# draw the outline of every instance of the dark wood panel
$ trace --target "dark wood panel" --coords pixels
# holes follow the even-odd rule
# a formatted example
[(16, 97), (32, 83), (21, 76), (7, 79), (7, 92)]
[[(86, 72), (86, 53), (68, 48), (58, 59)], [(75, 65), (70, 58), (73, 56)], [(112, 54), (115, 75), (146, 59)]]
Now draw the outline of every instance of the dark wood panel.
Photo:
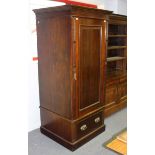
[(107, 80), (106, 89), (106, 102), (104, 110), (104, 116), (106, 117), (120, 110), (125, 107), (126, 107), (127, 103), (127, 79), (126, 74), (119, 74), (119, 77), (118, 75), (112, 78), (110, 78)]
[(119, 99), (121, 100), (125, 100), (127, 97), (127, 82), (126, 78), (122, 78), (121, 80), (120, 78), (119, 89), (118, 87), (119, 95)]
[(100, 46), (101, 38), (101, 27), (85, 26), (80, 26), (80, 61), (79, 66), (80, 66), (79, 70), (80, 82), (80, 109), (86, 108), (86, 107), (91, 105), (92, 104), (99, 102), (99, 96), (100, 68), (100, 54), (101, 44)]
[(117, 80), (115, 81), (114, 81), (110, 83), (107, 84), (106, 89), (106, 96), (105, 94), (106, 98), (105, 107), (109, 105), (116, 104), (118, 100), (118, 80)]
[(55, 133), (55, 135), (59, 135), (62, 139), (66, 139), (67, 141), (71, 141), (72, 143), (72, 139), (71, 122), (69, 120), (65, 119), (62, 117), (46, 109), (41, 107), (40, 109), (41, 117), (41, 125), (42, 127), (48, 129), (46, 130), (50, 130), (53, 133)]
[(46, 108), (52, 111), (69, 118), (71, 116), (70, 101), (71, 100), (70, 93), (71, 95), (70, 88), (70, 42), (67, 40), (70, 40), (70, 20), (69, 16), (65, 16), (63, 17), (59, 17), (42, 19), (37, 19), (38, 42), (39, 72), (40, 99), (41, 105), (41, 106)]
[(76, 53), (77, 59), (76, 63), (77, 73), (77, 85), (78, 83), (77, 92), (77, 96), (79, 112), (79, 116), (84, 115), (89, 112), (95, 110), (95, 109), (104, 105), (104, 95), (105, 73), (105, 63), (106, 55), (105, 48), (106, 50), (105, 43), (105, 32), (104, 34), (106, 25), (104, 20), (85, 18), (77, 18), (76, 21), (76, 36), (77, 34), (76, 41)]
[[(60, 137), (60, 138), (72, 143), (74, 143), (84, 136), (88, 135), (88, 134), (94, 130), (95, 130), (103, 125), (103, 110), (101, 110), (101, 109), (85, 117), (83, 117), (79, 118), (73, 121), (65, 118), (57, 114), (52, 112), (47, 109), (40, 107), (41, 119), (41, 127), (44, 128), (45, 128), (55, 134), (55, 135)], [(86, 124), (86, 130), (83, 130), (81, 127)]]
[(99, 127), (102, 126), (103, 122), (103, 111), (101, 111), (97, 113), (92, 115), (92, 116), (87, 117), (89, 118), (83, 118), (85, 119), (81, 120), (75, 124), (76, 128), (75, 133), (75, 139), (79, 139), (78, 138), (86, 135)]
[(74, 143), (71, 142), (64, 139), (63, 139), (54, 133), (50, 130), (47, 129), (43, 127), (40, 128), (41, 132), (42, 133), (47, 136), (59, 143), (65, 147), (71, 150), (71, 151), (75, 151), (78, 148), (92, 139), (104, 131), (105, 131), (105, 125), (102, 125), (102, 126), (93, 131), (86, 135), (81, 138)]
[(119, 111), (127, 106), (127, 100), (125, 100), (116, 104), (114, 104), (107, 106), (104, 110), (104, 117), (107, 117)]

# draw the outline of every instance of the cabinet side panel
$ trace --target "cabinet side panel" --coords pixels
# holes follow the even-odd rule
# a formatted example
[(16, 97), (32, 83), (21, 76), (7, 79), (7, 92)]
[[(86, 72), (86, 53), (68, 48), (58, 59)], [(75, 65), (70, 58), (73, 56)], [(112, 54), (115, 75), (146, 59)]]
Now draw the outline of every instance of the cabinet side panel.
[(37, 19), (37, 33), (38, 55), (39, 59), (38, 63), (39, 69), (39, 79), (40, 99), (40, 105), (45, 108), (49, 110), (65, 117), (70, 118), (71, 113), (70, 102), (71, 98), (70, 91), (70, 25), (71, 25), (69, 16), (59, 16), (55, 17), (51, 17), (49, 18), (39, 17)]
[(58, 115), (43, 108), (40, 109), (41, 115), (41, 127), (50, 131), (51, 133), (68, 141), (72, 141), (71, 127), (71, 123), (70, 122), (63, 119), (63, 117), (59, 117)]

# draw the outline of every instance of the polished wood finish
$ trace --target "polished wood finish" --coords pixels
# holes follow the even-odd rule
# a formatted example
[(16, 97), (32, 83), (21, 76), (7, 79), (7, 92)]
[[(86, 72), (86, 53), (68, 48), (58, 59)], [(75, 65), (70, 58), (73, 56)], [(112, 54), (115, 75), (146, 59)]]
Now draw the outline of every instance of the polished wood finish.
[(109, 16), (108, 29), (107, 41), (108, 40), (107, 46), (108, 44), (107, 51), (107, 65), (106, 82), (105, 107), (104, 112), (104, 116), (106, 117), (116, 112), (125, 107), (126, 107), (127, 103), (127, 17), (125, 16), (113, 14), (114, 15)]
[[(76, 130), (75, 139), (76, 139), (80, 138), (89, 133), (92, 132), (99, 127), (103, 125), (103, 118), (102, 114), (103, 116), (103, 111), (101, 111), (95, 114), (91, 115), (91, 117), (85, 118), (81, 120), (76, 123), (75, 122)], [(96, 121), (97, 120), (99, 121)]]
[(68, 141), (67, 141), (59, 136), (58, 136), (54, 133), (50, 131), (52, 130), (49, 130), (43, 127), (40, 128), (41, 132), (42, 133), (52, 139), (59, 143), (65, 147), (71, 150), (72, 151), (74, 151), (81, 146), (87, 142), (101, 133), (105, 130), (105, 126), (103, 125), (101, 126), (95, 130), (94, 130), (90, 133), (84, 136), (74, 143), (72, 143)]
[[(106, 79), (105, 81), (106, 61), (106, 39), (107, 21), (108, 15), (112, 13), (109, 11), (101, 10), (69, 5), (39, 9), (33, 10), (36, 14), (37, 34), (38, 55), (39, 81), (40, 104), (41, 120), (41, 132), (63, 145), (71, 150), (74, 150), (98, 134), (104, 131), (105, 127), (104, 125), (103, 110), (105, 102), (105, 87)], [(120, 91), (124, 91), (121, 87)]]
[[(100, 26), (89, 26), (82, 25), (80, 29), (80, 63), (80, 74), (80, 110), (85, 108), (95, 103), (99, 103), (99, 92), (100, 74), (100, 53), (101, 45), (100, 45), (102, 38), (101, 33), (102, 27)], [(90, 76), (93, 74), (95, 76)], [(93, 39), (88, 39), (91, 38)], [(96, 41), (95, 39), (96, 37)]]
[(39, 59), (38, 63), (39, 67), (39, 74), (40, 96), (40, 106), (48, 109), (60, 115), (62, 115), (68, 118), (70, 118), (71, 114), (71, 109), (67, 107), (70, 107), (71, 96), (70, 91), (71, 84), (70, 83), (70, 51), (69, 53), (71, 44), (67, 41), (70, 39), (70, 18), (66, 16), (62, 17), (57, 17), (49, 19), (43, 18), (37, 18), (37, 22), (38, 48), (38, 55)]
[(79, 104), (78, 102), (79, 108), (79, 116), (84, 115), (89, 112), (93, 110), (102, 106), (103, 106), (104, 100), (103, 96), (104, 92), (105, 79), (104, 74), (105, 70), (105, 66), (106, 52), (104, 52), (106, 47), (105, 44), (105, 34), (103, 33), (105, 30), (105, 24), (104, 20), (96, 19), (84, 18), (82, 18), (77, 21), (79, 30), (77, 36), (78, 47), (77, 52), (79, 57), (78, 58), (79, 62), (77, 63), (77, 67), (79, 71), (77, 75), (80, 78), (77, 78), (77, 82), (79, 86), (77, 90), (78, 94), (77, 93)]

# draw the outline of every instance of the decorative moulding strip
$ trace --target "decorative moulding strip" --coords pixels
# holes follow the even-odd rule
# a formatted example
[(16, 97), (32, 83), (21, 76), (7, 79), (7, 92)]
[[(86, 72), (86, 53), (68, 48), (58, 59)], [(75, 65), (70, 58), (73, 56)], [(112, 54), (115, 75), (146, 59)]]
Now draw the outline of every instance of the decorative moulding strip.
[(88, 7), (93, 8), (97, 8), (97, 5), (85, 3), (75, 1), (65, 0), (56, 0), (54, 1), (63, 2), (67, 4), (75, 5)]

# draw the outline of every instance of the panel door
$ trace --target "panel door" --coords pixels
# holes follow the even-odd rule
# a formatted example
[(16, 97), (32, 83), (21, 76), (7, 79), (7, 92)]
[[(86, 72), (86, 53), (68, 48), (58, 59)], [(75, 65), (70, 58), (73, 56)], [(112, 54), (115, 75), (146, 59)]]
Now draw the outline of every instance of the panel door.
[(119, 88), (118, 86), (119, 94), (119, 100), (121, 101), (126, 100), (127, 96), (127, 79), (126, 78), (122, 78), (121, 80), (120, 78)]
[(105, 64), (105, 24), (104, 20), (87, 18), (76, 18), (76, 54), (77, 58), (76, 62), (77, 84), (77, 91), (78, 109), (79, 115), (83, 115), (104, 105), (104, 86)]
[(114, 81), (112, 82), (108, 84), (107, 83), (106, 90), (105, 104), (105, 108), (107, 108), (114, 105), (115, 104), (117, 104), (118, 98), (118, 81)]

